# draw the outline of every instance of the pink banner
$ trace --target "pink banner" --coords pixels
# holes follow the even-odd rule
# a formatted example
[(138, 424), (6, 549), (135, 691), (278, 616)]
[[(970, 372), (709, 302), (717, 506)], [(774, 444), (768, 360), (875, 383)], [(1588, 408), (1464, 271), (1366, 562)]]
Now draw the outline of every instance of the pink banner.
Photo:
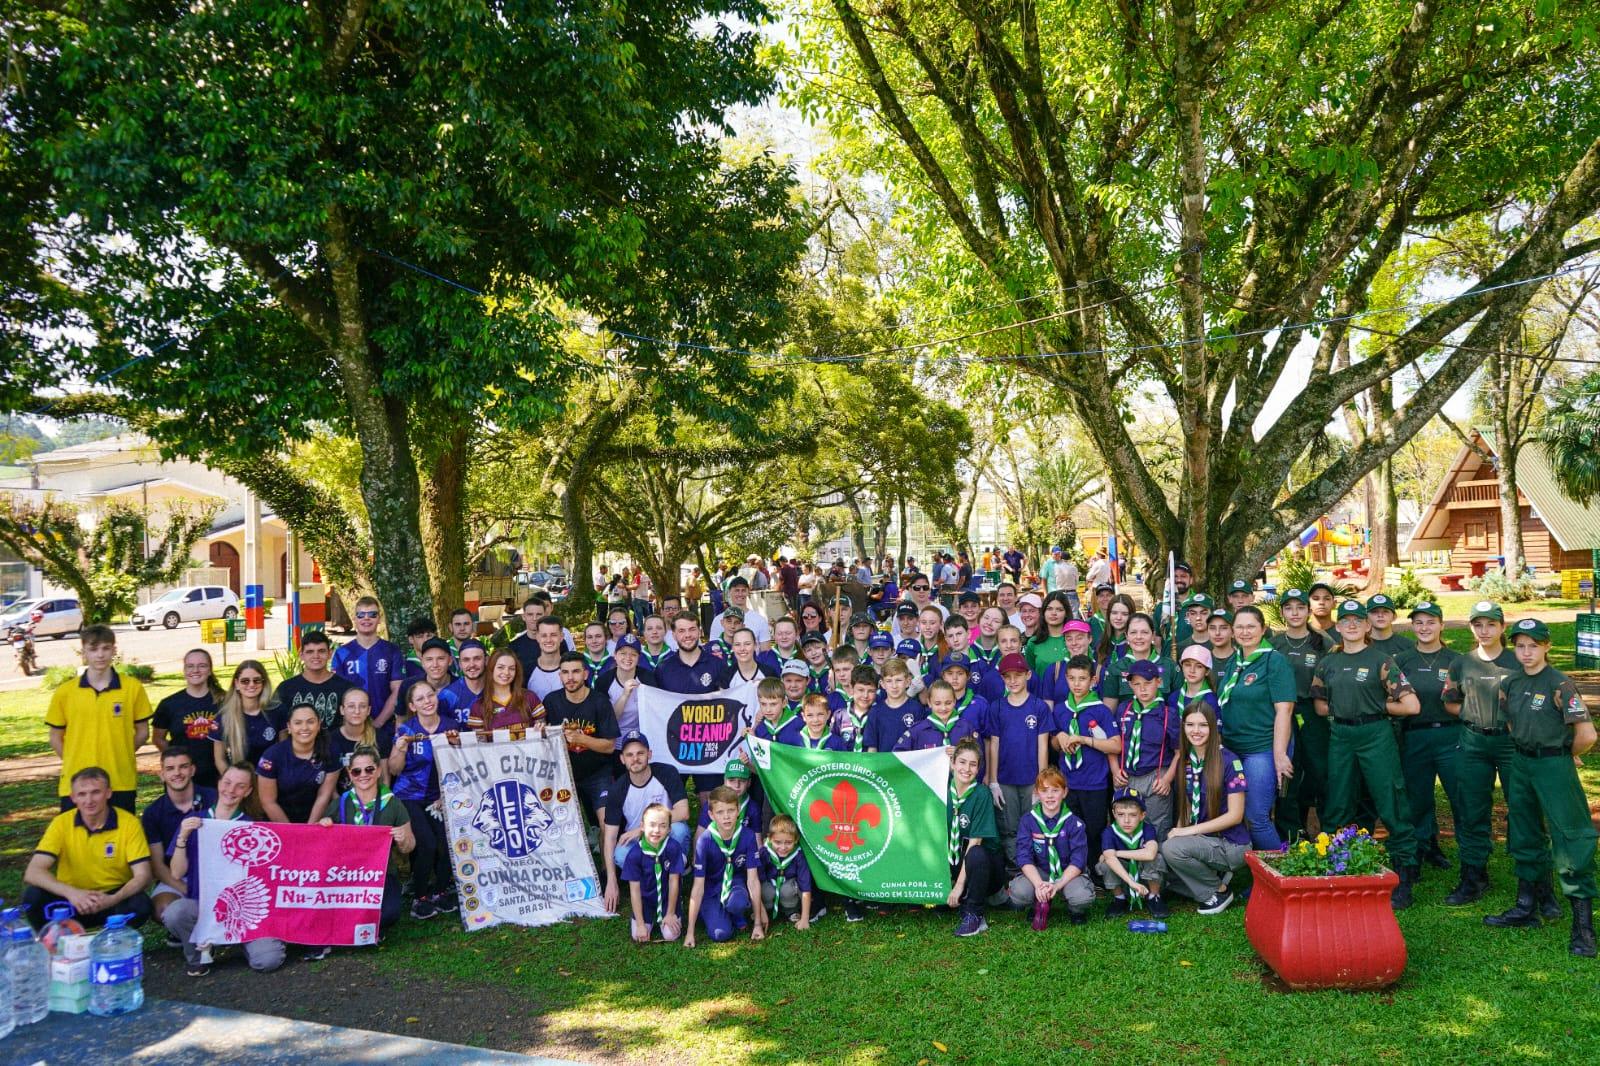
[(199, 921), (193, 937), (196, 943), (233, 944), (268, 938), (309, 945), (352, 946), (376, 943), (391, 837), (388, 827), (323, 826), (256, 822), (221, 822), (206, 820), (198, 831)]

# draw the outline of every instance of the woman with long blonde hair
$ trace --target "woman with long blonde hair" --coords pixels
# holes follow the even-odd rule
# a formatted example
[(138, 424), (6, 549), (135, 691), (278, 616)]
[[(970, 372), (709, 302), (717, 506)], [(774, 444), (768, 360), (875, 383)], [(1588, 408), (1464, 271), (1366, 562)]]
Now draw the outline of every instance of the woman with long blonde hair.
[(273, 720), (266, 711), (271, 699), (272, 687), (269, 674), (260, 660), (248, 659), (240, 663), (234, 672), (229, 689), (218, 710), (218, 722), (212, 733), (214, 760), (219, 776), (230, 766), (242, 762), (253, 767), (265, 750), (278, 740), (282, 724)]

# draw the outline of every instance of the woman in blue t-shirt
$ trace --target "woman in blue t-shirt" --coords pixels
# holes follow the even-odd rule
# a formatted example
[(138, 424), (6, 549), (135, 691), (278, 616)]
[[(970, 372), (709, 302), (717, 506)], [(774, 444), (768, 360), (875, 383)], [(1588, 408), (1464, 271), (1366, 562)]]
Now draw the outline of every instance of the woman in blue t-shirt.
[(411, 856), (413, 900), (411, 918), (425, 921), (439, 914), (458, 911), (434, 757), (435, 737), (446, 742), (457, 733), (456, 725), (441, 720), (436, 692), (427, 684), (413, 685), (405, 694), (407, 719), (397, 730), (388, 766), (393, 782), (393, 793), (405, 805), (416, 844)]
[(271, 745), (257, 762), (258, 786), (262, 806), (269, 820), (275, 822), (311, 823), (320, 819), (332, 800), (336, 789), (338, 765), (330, 753), (328, 741), (315, 708), (307, 703), (292, 710), (285, 728), (288, 737)]

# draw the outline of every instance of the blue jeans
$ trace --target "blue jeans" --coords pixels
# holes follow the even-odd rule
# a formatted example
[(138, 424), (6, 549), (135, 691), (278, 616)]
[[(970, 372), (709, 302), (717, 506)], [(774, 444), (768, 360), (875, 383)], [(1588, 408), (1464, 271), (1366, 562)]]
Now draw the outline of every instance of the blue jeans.
[[(669, 837), (677, 841), (692, 865), (691, 832), (688, 822), (672, 821), (669, 828)], [(618, 846), (614, 852), (614, 860), (616, 868), (620, 871), (627, 856), (638, 846), (634, 841)]]
[(1245, 822), (1250, 834), (1252, 846), (1258, 850), (1278, 850), (1283, 843), (1274, 823), (1273, 810), (1277, 795), (1277, 782), (1273, 752), (1269, 749), (1263, 752), (1238, 756), (1243, 763), (1246, 779)]

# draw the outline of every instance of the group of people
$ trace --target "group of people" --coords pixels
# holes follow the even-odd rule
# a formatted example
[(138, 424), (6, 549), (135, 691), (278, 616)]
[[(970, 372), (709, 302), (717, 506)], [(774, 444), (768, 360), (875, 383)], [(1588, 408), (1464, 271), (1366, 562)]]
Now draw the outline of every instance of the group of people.
[[(797, 826), (770, 804), (738, 755), (718, 774), (694, 774), (695, 827), (685, 780), (653, 759), (638, 724), (638, 686), (696, 695), (755, 681), (759, 711), (752, 732), (772, 742), (857, 753), (942, 748), (950, 755), (949, 898), (962, 937), (984, 932), (989, 907), (1028, 909), (1040, 929), (1058, 905), (1071, 923), (1085, 922), (1099, 893), (1109, 914), (1167, 914), (1169, 893), (1191, 897), (1204, 915), (1232, 904), (1244, 855), (1352, 824), (1386, 827), (1396, 909), (1408, 906), (1423, 864), (1447, 867), (1433, 805), (1440, 781), (1455, 819), (1459, 881), (1444, 902), (1468, 905), (1489, 892), (1490, 813), (1498, 775), (1509, 813), (1508, 847), (1519, 883), (1512, 907), (1484, 919), (1491, 926), (1533, 925), (1560, 915), (1552, 873), (1571, 904), (1571, 952), (1592, 957), (1595, 835), (1574, 761), (1596, 742), (1589, 713), (1571, 681), (1548, 664), (1549, 629), (1531, 618), (1507, 627), (1500, 607), (1484, 600), (1469, 615), (1476, 646), (1462, 655), (1442, 644), (1443, 611), (1427, 600), (1410, 606), (1411, 636), (1399, 635), (1390, 598), (1345, 599), (1328, 583), (1281, 593), (1273, 632), (1249, 582), (1233, 582), (1221, 604), (1196, 589), (1180, 563), (1175, 612), (1146, 613), (1106, 581), (1090, 587), (1080, 610), (1077, 586), (1022, 593), (1006, 580), (990, 606), (968, 591), (941, 605), (931, 579), (914, 573), (884, 625), (864, 610), (837, 621), (814, 606), (770, 621), (750, 604), (750, 582), (734, 574), (709, 631), (672, 596), (639, 624), (630, 603), (569, 629), (537, 589), (522, 607), (523, 630), (498, 647), (476, 640), (473, 616), (457, 611), (443, 637), (426, 618), (409, 624), (405, 648), (380, 637), (381, 606), (368, 596), (355, 604), (355, 638), (336, 650), (323, 632), (303, 635), (300, 673), (275, 686), (259, 661), (241, 662), (224, 691), (203, 649), (185, 655), (183, 688), (152, 709), (138, 682), (113, 670), (114, 636), (106, 626), (84, 629), (84, 674), (55, 693), (48, 714), (52, 744), (62, 757), (61, 808), (26, 870), (30, 914), (65, 898), (90, 922), (119, 912), (162, 920), (199, 976), (210, 969), (209, 946), (192, 943), (198, 882), (185, 848), (202, 818), (387, 825), (394, 836), (382, 921), (425, 920), (457, 909), (432, 748), (470, 731), (560, 729), (570, 752), (574, 787), (597, 833), (609, 907), (628, 900), (635, 939), (723, 940), (786, 917), (804, 929), (836, 906), (852, 921), (867, 917), (865, 900), (819, 898)], [(134, 824), (135, 750), (149, 733), (161, 750), (164, 793)], [(258, 970), (282, 964), (284, 945), (258, 943), (245, 954)]]

